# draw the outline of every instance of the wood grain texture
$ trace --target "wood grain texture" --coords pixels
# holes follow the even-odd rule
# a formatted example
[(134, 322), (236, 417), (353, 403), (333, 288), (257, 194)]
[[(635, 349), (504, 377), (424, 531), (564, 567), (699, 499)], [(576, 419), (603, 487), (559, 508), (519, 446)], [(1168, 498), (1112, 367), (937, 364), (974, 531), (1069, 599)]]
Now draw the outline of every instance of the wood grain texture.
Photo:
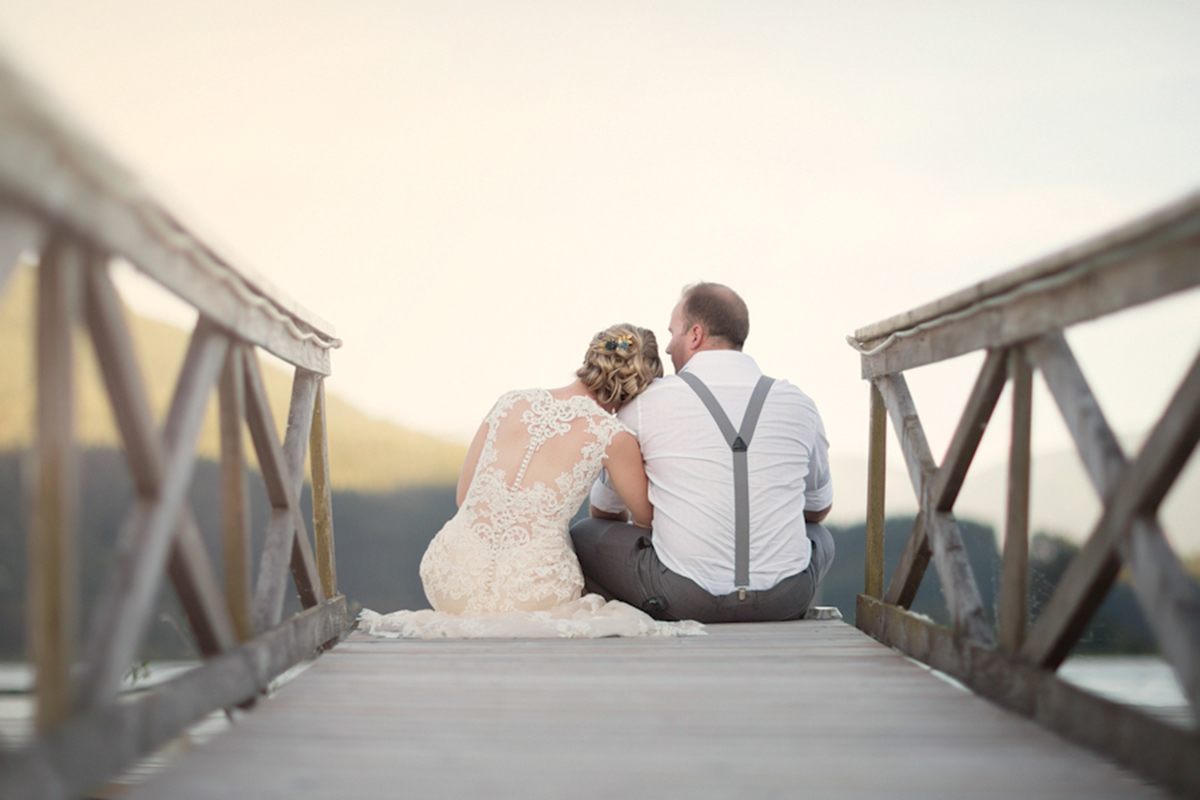
[(115, 699), (122, 675), (135, 660), (163, 577), (195, 465), (195, 445), (210, 392), (219, 378), (230, 340), (202, 317), (193, 335), (167, 415), (163, 436), (163, 470), (156, 497), (138, 499), (123, 525), (118, 541), (117, 558), (94, 609), (88, 636), (86, 670), (81, 681), (80, 702), (83, 709)]
[(1032, 369), (1021, 347), (1009, 351), (1008, 369), (1012, 382), (1012, 424), (1008, 473), (1007, 504), (1002, 566), (1000, 604), (998, 616), (998, 645), (1005, 652), (1016, 653), (1023, 644), (1027, 621), (1030, 478), (1031, 456), (1030, 450), (1032, 413)]
[(925, 515), (920, 511), (914, 520), (913, 525), (883, 599), (888, 603), (906, 608), (911, 608), (932, 556), (932, 551), (925, 523)]
[(949, 445), (946, 454), (933, 479), (930, 494), (933, 509), (937, 511), (950, 511), (953, 506), (982, 437), (1007, 380), (1007, 348), (997, 348), (989, 351)]
[(348, 625), (344, 598), (339, 596), (319, 607), (300, 613), (275, 629), (220, 656), (138, 698), (92, 709), (76, 716), (51, 735), (43, 737), (24, 751), (0, 752), (0, 796), (10, 800), (66, 800), (82, 796), (103, 779), (129, 766), (133, 761), (168, 741), (186, 727), (214, 710), (231, 707), (260, 695), (277, 675), (336, 640)]
[(337, 586), (334, 526), (329, 468), (324, 380), (318, 384), (314, 405), (312, 430), (310, 436), (310, 450), (315, 546), (315, 553), (321, 584), (327, 598), (338, 594)]
[[(1200, 794), (1200, 735), (1173, 726), (1132, 709), (1088, 693), (1057, 678), (1052, 671), (1041, 669), (1006, 653), (977, 646), (922, 617), (859, 594), (856, 619), (859, 627), (880, 641), (955, 678), (983, 696), (1011, 710), (1028, 717), (1072, 741), (1090, 747), (1189, 797)], [(1046, 789), (1030, 796), (1053, 796)]]
[[(878, 378), (875, 382), (885, 402), (902, 449), (912, 482), (920, 503), (924, 531), (951, 618), (958, 632), (978, 642), (987, 644), (993, 641), (991, 628), (985, 617), (983, 606), (957, 523), (952, 514), (933, 510), (932, 488), (937, 469), (905, 379), (901, 374)], [(924, 548), (919, 541), (905, 549), (912, 556), (907, 563), (912, 566), (920, 566)], [(898, 583), (899, 569), (892, 582), (903, 590), (915, 592), (914, 578), (920, 579), (914, 572)]]
[(887, 409), (877, 387), (870, 384), (870, 412), (867, 507), (866, 511), (865, 594), (882, 599), (884, 591), (884, 532), (886, 511), (885, 500), (887, 424)]
[(219, 405), (221, 452), (220, 456), (224, 578), (226, 602), (239, 639), (244, 642), (253, 636), (254, 629), (251, 610), (252, 582), (252, 557), (250, 527), (250, 510), (243, 436), (243, 426), (246, 415), (242, 347), (232, 345), (227, 356), (219, 387)]
[(222, 735), (130, 794), (129, 800), (251, 797), (367, 799), (403, 797), (584, 798), (873, 798), (1076, 797), (1080, 798), (1161, 797), (1165, 794), (1092, 754), (935, 676), (842, 622), (805, 622), (709, 626), (710, 636), (686, 639), (391, 641), (352, 635)]
[(37, 675), (37, 727), (42, 733), (61, 725), (70, 712), (74, 691), (72, 676), (78, 620), (77, 593), (78, 577), (78, 454), (74, 439), (73, 332), (80, 313), (84, 255), (77, 244), (58, 237), (44, 253), (38, 275), (36, 336), (37, 392), (36, 427), (36, 477), (32, 525), (29, 532), (29, 561), (28, 608), (30, 648)]

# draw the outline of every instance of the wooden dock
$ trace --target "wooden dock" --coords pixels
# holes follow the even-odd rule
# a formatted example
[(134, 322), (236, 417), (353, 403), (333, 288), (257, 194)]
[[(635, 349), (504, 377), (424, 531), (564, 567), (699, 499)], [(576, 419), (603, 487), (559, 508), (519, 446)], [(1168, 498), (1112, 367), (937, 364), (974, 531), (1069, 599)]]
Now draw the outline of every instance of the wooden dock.
[(704, 798), (822, 797), (855, 798), (1163, 797), (1167, 794), (1094, 754), (955, 685), (845, 623), (833, 621), (710, 626), (708, 637), (673, 639), (392, 641), (353, 634), (221, 736), (133, 791), (128, 798), (389, 798), (403, 797)]

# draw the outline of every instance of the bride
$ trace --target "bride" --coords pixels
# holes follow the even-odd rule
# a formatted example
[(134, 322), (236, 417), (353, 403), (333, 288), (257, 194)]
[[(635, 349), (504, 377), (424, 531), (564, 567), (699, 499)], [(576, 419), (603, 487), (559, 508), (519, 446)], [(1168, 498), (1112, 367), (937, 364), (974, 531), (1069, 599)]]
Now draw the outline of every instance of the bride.
[(623, 323), (594, 335), (573, 383), (560, 388), (511, 391), (501, 397), (485, 418), (469, 448), (457, 489), (458, 512), (432, 540), (420, 564), (420, 577), (434, 610), (398, 611), (384, 616), (365, 608), (359, 617), (359, 630), (384, 637), (525, 637), (678, 636), (704, 633), (697, 622), (663, 623), (624, 603), (582, 594), (583, 576), (568, 533), (568, 524), (603, 468), (638, 526), (650, 528), (653, 510), (647, 496), (647, 480), (637, 438), (613, 413), (643, 391), (663, 370), (653, 332)]

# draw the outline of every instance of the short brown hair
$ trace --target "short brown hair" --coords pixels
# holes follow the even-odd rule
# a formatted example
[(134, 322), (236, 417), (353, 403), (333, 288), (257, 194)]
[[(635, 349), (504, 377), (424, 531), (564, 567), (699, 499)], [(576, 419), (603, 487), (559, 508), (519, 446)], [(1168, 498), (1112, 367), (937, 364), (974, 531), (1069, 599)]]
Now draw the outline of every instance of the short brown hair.
[(682, 315), (687, 328), (698, 323), (703, 327), (707, 336), (725, 339), (735, 350), (741, 350), (749, 333), (749, 316), (747, 306), (740, 296), (728, 287), (717, 283), (699, 282), (684, 287), (682, 294)]
[(585, 354), (583, 365), (577, 370), (576, 375), (602, 405), (622, 405), (635, 397), (647, 388), (654, 378), (662, 377), (664, 373), (654, 333), (647, 329), (627, 324), (618, 324), (596, 334), (592, 339)]

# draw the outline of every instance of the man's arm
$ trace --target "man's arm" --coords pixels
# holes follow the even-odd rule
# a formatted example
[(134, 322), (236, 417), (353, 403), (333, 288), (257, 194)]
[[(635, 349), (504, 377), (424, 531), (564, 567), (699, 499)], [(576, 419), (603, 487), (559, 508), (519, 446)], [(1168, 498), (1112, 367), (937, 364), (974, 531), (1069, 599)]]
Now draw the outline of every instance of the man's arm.
[(823, 522), (830, 512), (833, 504), (830, 505), (820, 510), (805, 510), (804, 515), (806, 523), (819, 523)]
[(606, 520), (611, 520), (623, 522), (628, 521), (628, 512), (623, 512), (615, 513), (602, 510), (593, 505), (589, 509), (589, 513), (592, 518)]

